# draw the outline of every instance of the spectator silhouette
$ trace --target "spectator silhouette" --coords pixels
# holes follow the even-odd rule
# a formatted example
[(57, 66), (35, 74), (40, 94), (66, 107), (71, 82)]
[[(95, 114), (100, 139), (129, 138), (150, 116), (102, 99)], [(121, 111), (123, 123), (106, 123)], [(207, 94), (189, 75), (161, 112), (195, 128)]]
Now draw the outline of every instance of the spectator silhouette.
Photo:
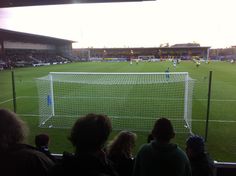
[(147, 139), (147, 143), (150, 143), (153, 139), (153, 138), (152, 134), (149, 134)]
[(47, 175), (48, 170), (54, 165), (54, 162), (46, 156), (41, 152), (40, 152), (34, 147), (26, 144), (26, 139), (28, 131), (27, 125), (14, 113), (8, 110), (4, 109), (0, 109), (0, 167), (0, 175), (16, 176), (20, 175), (29, 176), (43, 176)]
[(162, 176), (191, 176), (191, 170), (189, 161), (186, 155), (176, 144), (170, 143), (170, 140), (175, 137), (174, 129), (171, 123), (168, 119), (164, 118), (159, 118), (155, 123), (152, 131), (152, 135), (154, 139), (149, 143), (142, 146), (137, 155), (135, 161), (133, 176), (157, 176), (155, 175)]
[(40, 134), (39, 134), (35, 136), (35, 144), (37, 149), (42, 152), (46, 155), (52, 160), (55, 162), (56, 162), (56, 158), (52, 155), (49, 149), (49, 142), (50, 140), (48, 135), (46, 134), (42, 134), (44, 133)]
[(107, 116), (103, 115), (93, 114), (89, 114), (83, 117), (82, 117), (77, 120), (72, 128), (71, 133), (69, 139), (75, 148), (75, 154), (62, 160), (62, 163), (59, 163), (51, 170), (50, 175), (60, 176), (61, 175), (68, 175), (68, 176), (72, 175), (95, 176), (117, 176), (116, 172), (112, 166), (111, 162), (107, 158), (105, 153), (103, 150), (104, 145), (107, 140), (112, 129), (110, 120)]
[(201, 137), (197, 135), (193, 135), (188, 138), (186, 142), (186, 152), (190, 161), (191, 166), (192, 170), (192, 175), (195, 176), (212, 176), (213, 174), (213, 161), (205, 151), (205, 146), (204, 139)]
[(134, 150), (136, 138), (137, 137), (136, 134), (128, 131), (122, 131), (115, 136), (113, 140), (109, 143), (108, 148), (107, 146), (108, 157), (114, 164), (114, 166), (120, 176), (131, 176), (132, 174), (133, 167), (134, 163), (134, 159), (132, 153), (133, 148)]

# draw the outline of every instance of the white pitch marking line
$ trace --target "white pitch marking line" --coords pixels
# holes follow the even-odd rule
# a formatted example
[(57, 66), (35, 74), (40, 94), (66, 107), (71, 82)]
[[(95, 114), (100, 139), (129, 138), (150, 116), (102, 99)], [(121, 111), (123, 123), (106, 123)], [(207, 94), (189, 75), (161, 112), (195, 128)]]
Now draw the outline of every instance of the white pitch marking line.
[[(208, 121), (213, 122), (226, 123), (236, 123), (236, 121), (234, 120), (210, 120)], [(204, 122), (207, 120), (193, 119), (192, 120), (193, 121), (200, 122)]]
[[(234, 120), (208, 120), (211, 122), (226, 123), (236, 123), (236, 121)], [(38, 117), (41, 115), (37, 114), (18, 114), (21, 116), (27, 116), (25, 117), (29, 116), (33, 116)], [(207, 120), (193, 119), (192, 120), (193, 121), (200, 122), (204, 122)], [(70, 116), (73, 117), (75, 116)]]
[[(0, 104), (3, 104), (8, 102), (13, 101), (13, 99), (10, 99), (0, 102)], [(21, 97), (16, 97), (16, 99), (19, 99)]]

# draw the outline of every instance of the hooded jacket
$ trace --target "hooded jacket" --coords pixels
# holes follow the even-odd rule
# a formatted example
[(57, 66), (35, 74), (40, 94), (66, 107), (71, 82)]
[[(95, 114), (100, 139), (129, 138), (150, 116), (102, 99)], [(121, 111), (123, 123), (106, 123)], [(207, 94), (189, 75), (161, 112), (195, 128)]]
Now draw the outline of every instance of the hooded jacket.
[(133, 176), (191, 176), (191, 169), (189, 161), (185, 153), (175, 144), (170, 143), (166, 144), (161, 143), (155, 140), (152, 141), (152, 142), (148, 144), (144, 144), (139, 151), (136, 157), (135, 165), (134, 167)]

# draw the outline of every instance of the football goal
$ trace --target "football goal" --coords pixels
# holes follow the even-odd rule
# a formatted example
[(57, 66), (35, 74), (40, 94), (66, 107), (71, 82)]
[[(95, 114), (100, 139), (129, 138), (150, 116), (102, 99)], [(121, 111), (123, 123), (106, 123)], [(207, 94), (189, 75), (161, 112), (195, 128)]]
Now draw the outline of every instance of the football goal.
[(39, 126), (47, 128), (70, 128), (78, 118), (89, 113), (107, 114), (111, 119), (114, 131), (115, 130), (151, 131), (156, 119), (162, 117), (169, 118), (172, 122), (177, 133), (191, 133), (192, 129), (191, 121), (192, 109), (192, 97), (194, 80), (190, 78), (187, 72), (158, 72), (145, 73), (112, 73), (90, 72), (50, 72), (47, 76), (36, 79), (39, 99)]

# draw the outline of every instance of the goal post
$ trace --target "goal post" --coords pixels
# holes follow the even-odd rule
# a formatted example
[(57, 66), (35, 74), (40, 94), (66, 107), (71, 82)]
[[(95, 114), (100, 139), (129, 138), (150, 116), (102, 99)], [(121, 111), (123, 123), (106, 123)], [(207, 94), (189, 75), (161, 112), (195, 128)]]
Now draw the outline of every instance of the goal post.
[(52, 116), (55, 116), (54, 101), (54, 97), (53, 82), (53, 75), (51, 74), (49, 75), (50, 81), (50, 93), (47, 98), (47, 100), (48, 102), (46, 103), (51, 104), (52, 114)]
[(116, 130), (151, 131), (153, 125), (157, 118), (165, 117), (171, 120), (177, 133), (192, 133), (191, 119), (192, 111), (192, 97), (194, 82), (187, 72), (153, 72), (131, 73), (78, 72), (50, 72), (47, 76), (36, 79), (39, 99), (39, 126), (47, 128), (70, 128), (78, 118), (89, 113), (107, 114), (111, 118), (114, 131)]

